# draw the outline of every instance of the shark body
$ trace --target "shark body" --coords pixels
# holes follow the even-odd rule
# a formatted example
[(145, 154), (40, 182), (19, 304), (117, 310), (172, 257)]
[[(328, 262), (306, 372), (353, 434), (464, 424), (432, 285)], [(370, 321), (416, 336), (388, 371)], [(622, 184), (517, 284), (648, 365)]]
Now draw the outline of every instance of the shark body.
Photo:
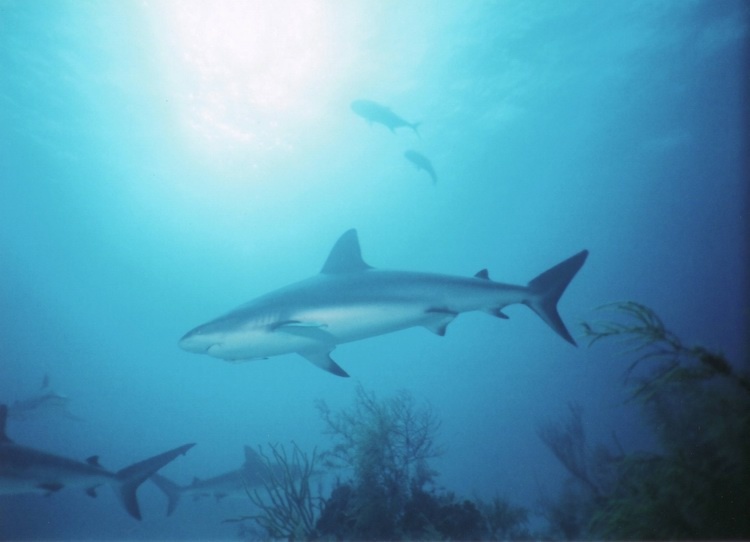
[(418, 170), (423, 170), (431, 177), (433, 184), (437, 184), (437, 176), (430, 160), (419, 152), (412, 150), (408, 150), (404, 152), (404, 157), (415, 165)]
[(381, 124), (394, 133), (397, 128), (404, 127), (410, 128), (418, 135), (418, 127), (420, 123), (410, 123), (396, 114), (389, 108), (370, 100), (356, 100), (351, 103), (351, 109), (359, 116), (371, 123), (376, 123)]
[(239, 497), (246, 500), (248, 489), (263, 484), (263, 473), (269, 469), (268, 465), (264, 464), (256, 451), (245, 445), (245, 461), (241, 468), (234, 470), (206, 479), (195, 478), (190, 485), (181, 486), (163, 476), (156, 474), (150, 478), (166, 495), (168, 499), (167, 515), (172, 515), (182, 497), (191, 497), (196, 500), (206, 497), (214, 497), (217, 501), (227, 498)]
[(140, 484), (177, 457), (187, 452), (194, 444), (187, 444), (139, 462), (116, 472), (109, 471), (100, 466), (96, 455), (83, 462), (16, 444), (5, 435), (5, 425), (7, 417), (7, 405), (0, 405), (0, 494), (11, 495), (32, 493), (51, 494), (65, 487), (82, 487), (89, 496), (96, 497), (96, 488), (106, 484), (112, 486), (122, 505), (131, 516), (140, 520), (141, 516), (136, 496), (136, 491)]
[(557, 302), (567, 286), (586, 260), (588, 252), (584, 250), (543, 273), (524, 286), (504, 284), (490, 280), (487, 270), (482, 270), (471, 278), (429, 273), (393, 271), (373, 269), (363, 261), (356, 231), (352, 229), (343, 234), (333, 248), (321, 272), (317, 275), (260, 297), (187, 333), (178, 344), (185, 350), (231, 361), (262, 359), (289, 353), (297, 353), (321, 368), (339, 376), (349, 376), (329, 355), (337, 345), (421, 325), (442, 337), (448, 325), (460, 312), (483, 311), (500, 318), (508, 318), (501, 311), (507, 305), (521, 303), (530, 307), (562, 338), (575, 345), (556, 309)]
[(80, 420), (80, 418), (71, 413), (67, 407), (71, 400), (67, 397), (57, 393), (50, 388), (49, 381), (49, 377), (45, 374), (39, 393), (26, 398), (14, 401), (8, 408), (8, 418), (16, 420), (27, 420), (47, 414), (54, 414), (74, 420)]

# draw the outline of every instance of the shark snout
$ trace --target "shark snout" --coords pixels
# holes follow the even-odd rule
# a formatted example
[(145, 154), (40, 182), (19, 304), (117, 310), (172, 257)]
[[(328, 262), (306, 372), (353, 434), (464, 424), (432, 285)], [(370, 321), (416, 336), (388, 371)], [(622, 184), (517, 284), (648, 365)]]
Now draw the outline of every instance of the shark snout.
[(200, 327), (192, 330), (185, 334), (178, 342), (179, 347), (184, 350), (195, 353), (207, 353), (210, 348), (215, 345), (215, 341), (210, 340), (203, 331), (202, 331)]

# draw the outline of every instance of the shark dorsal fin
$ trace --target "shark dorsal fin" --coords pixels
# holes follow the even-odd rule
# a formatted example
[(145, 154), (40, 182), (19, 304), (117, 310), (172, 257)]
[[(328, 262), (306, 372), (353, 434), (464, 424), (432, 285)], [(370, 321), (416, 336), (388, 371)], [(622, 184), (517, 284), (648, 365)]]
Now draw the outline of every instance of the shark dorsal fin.
[(12, 442), (7, 436), (5, 432), (8, 409), (7, 405), (3, 404), (0, 404), (0, 443), (5, 442), (7, 443)]
[(99, 463), (99, 457), (98, 455), (95, 455), (91, 456), (86, 459), (86, 463), (92, 466), (98, 467), (102, 467)]
[(372, 268), (364, 262), (361, 256), (361, 252), (356, 229), (350, 229), (341, 236), (336, 243), (330, 253), (321, 271), (324, 274), (333, 274), (357, 272), (365, 271), (366, 270)]
[(487, 269), (486, 268), (477, 272), (474, 276), (476, 278), (484, 279), (489, 280), (489, 273)]
[(262, 459), (259, 453), (255, 450), (249, 446), (245, 445), (244, 447), (245, 457), (244, 468), (254, 468), (258, 466), (263, 464)]

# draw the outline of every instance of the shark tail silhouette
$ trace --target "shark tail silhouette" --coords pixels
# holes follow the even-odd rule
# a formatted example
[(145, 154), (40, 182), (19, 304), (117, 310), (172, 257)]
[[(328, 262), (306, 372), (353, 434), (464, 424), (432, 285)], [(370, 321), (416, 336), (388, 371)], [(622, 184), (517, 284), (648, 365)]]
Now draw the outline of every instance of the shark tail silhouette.
[(180, 499), (181, 494), (180, 491), (180, 486), (165, 477), (155, 473), (151, 478), (151, 481), (166, 495), (168, 500), (167, 511), (167, 516), (170, 516), (174, 511)]
[(588, 255), (588, 250), (583, 250), (539, 275), (528, 284), (531, 296), (524, 302), (535, 312), (559, 335), (564, 339), (575, 346), (576, 342), (568, 331), (557, 310), (557, 304), (568, 285), (583, 265)]
[(421, 122), (417, 122), (409, 124), (409, 126), (414, 132), (417, 136), (421, 138), (421, 135), (419, 131), (419, 126), (423, 123)]
[(136, 495), (137, 488), (147, 479), (154, 476), (158, 470), (179, 456), (184, 454), (195, 444), (187, 444), (136, 463), (117, 472), (116, 477), (117, 486), (115, 488), (117, 494), (123, 506), (130, 515), (139, 520), (141, 519), (140, 511)]

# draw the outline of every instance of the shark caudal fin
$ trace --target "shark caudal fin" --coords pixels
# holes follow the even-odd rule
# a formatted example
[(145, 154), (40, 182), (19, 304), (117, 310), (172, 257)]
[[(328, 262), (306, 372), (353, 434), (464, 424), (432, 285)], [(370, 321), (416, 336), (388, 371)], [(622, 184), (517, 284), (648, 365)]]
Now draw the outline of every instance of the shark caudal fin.
[(136, 496), (136, 490), (145, 480), (153, 476), (160, 469), (180, 455), (184, 454), (195, 444), (187, 444), (134, 464), (121, 470), (116, 473), (116, 478), (119, 486), (115, 487), (116, 492), (124, 507), (131, 516), (140, 520), (141, 516)]
[(165, 477), (158, 474), (154, 474), (150, 478), (153, 483), (166, 495), (168, 500), (167, 511), (167, 516), (170, 516), (175, 510), (181, 495), (180, 490), (182, 489), (178, 485)]
[(568, 331), (557, 311), (557, 303), (570, 282), (583, 265), (588, 255), (588, 251), (584, 250), (560, 263), (536, 277), (528, 285), (531, 296), (524, 302), (534, 311), (561, 337), (575, 346), (575, 341)]

